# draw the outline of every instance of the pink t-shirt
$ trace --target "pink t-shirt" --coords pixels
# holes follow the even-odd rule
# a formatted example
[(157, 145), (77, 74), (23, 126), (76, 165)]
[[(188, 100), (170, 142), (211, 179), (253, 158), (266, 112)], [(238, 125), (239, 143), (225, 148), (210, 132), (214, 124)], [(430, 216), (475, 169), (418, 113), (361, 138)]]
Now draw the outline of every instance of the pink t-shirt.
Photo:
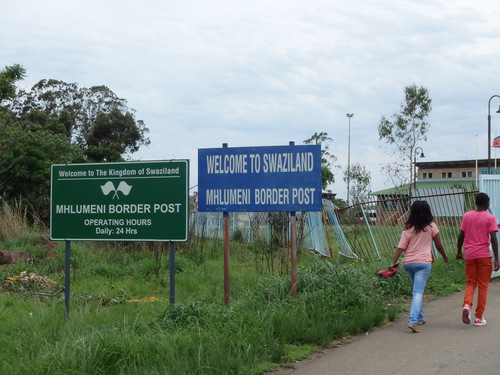
[(490, 233), (498, 231), (497, 221), (494, 215), (486, 211), (481, 211), (471, 210), (463, 215), (460, 229), (465, 233), (464, 245), (465, 259), (473, 259), (490, 257), (492, 256), (489, 245), (490, 245)]
[(420, 263), (433, 263), (432, 249), (433, 237), (440, 232), (434, 222), (432, 222), (418, 233), (415, 234), (414, 227), (403, 231), (398, 246), (398, 248), (405, 250), (403, 261), (403, 264)]

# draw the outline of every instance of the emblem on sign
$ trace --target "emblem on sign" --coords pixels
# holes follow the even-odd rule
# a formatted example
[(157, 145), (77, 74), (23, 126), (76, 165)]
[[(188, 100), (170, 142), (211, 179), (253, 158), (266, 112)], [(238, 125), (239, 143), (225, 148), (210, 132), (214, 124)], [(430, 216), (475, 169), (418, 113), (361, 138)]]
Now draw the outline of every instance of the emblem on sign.
[(128, 185), (125, 181), (121, 181), (116, 189), (111, 181), (109, 181), (105, 184), (100, 186), (102, 191), (104, 195), (108, 195), (112, 192), (114, 192), (112, 199), (116, 198), (119, 199), (118, 191), (122, 192), (127, 197), (129, 193), (132, 188), (132, 186)]

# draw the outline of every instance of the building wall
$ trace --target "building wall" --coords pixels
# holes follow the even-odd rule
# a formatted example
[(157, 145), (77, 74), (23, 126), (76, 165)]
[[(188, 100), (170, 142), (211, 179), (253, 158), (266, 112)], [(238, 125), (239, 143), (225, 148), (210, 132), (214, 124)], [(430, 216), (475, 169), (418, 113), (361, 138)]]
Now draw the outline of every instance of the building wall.
[[(465, 178), (467, 179), (476, 178), (476, 167), (456, 167), (458, 168), (450, 167), (444, 167), (442, 168), (427, 169), (425, 168), (419, 168), (417, 174), (417, 179), (423, 181), (427, 180), (448, 179), (458, 179)], [(478, 174), (480, 171), (478, 168)]]

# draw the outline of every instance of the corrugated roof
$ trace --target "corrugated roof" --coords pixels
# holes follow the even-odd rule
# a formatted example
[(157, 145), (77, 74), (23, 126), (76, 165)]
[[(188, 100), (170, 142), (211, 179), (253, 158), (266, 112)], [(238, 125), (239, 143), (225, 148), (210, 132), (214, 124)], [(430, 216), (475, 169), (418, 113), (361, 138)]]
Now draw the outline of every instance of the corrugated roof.
[[(467, 160), (445, 161), (425, 161), (421, 160), (416, 163), (417, 167), (421, 169), (426, 169), (447, 168), (471, 168), (475, 167), (477, 161), (478, 167), (486, 167), (488, 159), (483, 159), (475, 160), (469, 159)], [(494, 158), (490, 159), (491, 167), (494, 167), (495, 162)]]
[[(441, 188), (468, 187), (467, 191), (468, 190), (472, 190), (476, 183), (475, 179), (437, 179), (435, 180), (417, 181), (416, 185), (417, 189)], [(371, 192), (370, 195), (374, 196), (387, 195), (407, 195), (410, 185), (411, 184), (407, 184), (400, 187), (394, 187), (381, 190), (375, 192)], [(413, 182), (410, 187), (413, 189)]]

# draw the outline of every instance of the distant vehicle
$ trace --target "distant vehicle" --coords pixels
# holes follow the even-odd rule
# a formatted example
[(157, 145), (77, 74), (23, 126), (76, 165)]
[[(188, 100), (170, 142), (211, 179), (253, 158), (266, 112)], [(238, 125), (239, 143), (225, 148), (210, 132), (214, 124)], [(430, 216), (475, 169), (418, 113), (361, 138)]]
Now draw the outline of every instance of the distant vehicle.
[[(365, 210), (365, 215), (368, 221), (368, 222), (372, 223), (376, 223), (377, 217), (377, 213), (375, 209), (371, 209), (369, 210)], [(363, 219), (364, 221), (364, 218)]]

